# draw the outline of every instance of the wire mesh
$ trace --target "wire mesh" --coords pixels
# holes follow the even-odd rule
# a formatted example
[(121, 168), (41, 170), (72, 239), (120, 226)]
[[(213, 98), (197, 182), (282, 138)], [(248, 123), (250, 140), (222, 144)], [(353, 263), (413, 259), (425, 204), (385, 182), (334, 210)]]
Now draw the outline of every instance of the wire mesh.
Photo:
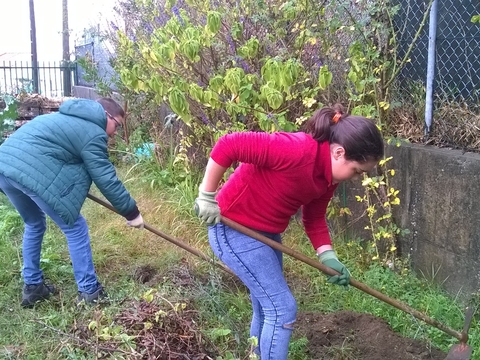
[[(438, 0), (438, 6), (435, 69), (435, 95), (441, 95), (456, 100), (461, 99), (479, 101), (480, 91), (480, 25), (471, 22), (472, 15), (480, 14), (480, 2), (476, 0)], [(409, 48), (420, 25), (428, 5), (429, 1), (409, 0), (397, 0), (401, 7), (400, 11), (394, 22), (396, 27), (399, 46), (399, 55), (404, 55)], [(428, 50), (428, 32), (429, 18), (420, 35), (410, 55), (411, 60), (402, 71), (399, 78), (402, 83), (408, 80), (425, 82), (427, 68)]]
[[(90, 58), (93, 62), (95, 58), (94, 44), (93, 42), (82, 45), (75, 46), (75, 59), (84, 58)], [(85, 70), (81, 66), (77, 66), (77, 72), (76, 76), (77, 80), (77, 85), (91, 87), (95, 86), (95, 84), (85, 79)]]
[[(110, 62), (113, 54), (107, 47), (105, 43), (103, 43), (98, 35), (92, 35), (91, 42), (81, 45), (75, 46), (75, 59), (85, 58), (92, 62), (95, 66), (97, 73), (98, 79), (105, 82), (109, 86), (111, 90), (116, 91), (117, 89), (115, 82), (118, 78), (118, 74), (116, 74)], [(99, 85), (94, 80), (90, 80), (86, 75), (85, 68), (84, 70), (80, 64), (77, 67), (77, 72), (78, 86), (94, 87)]]

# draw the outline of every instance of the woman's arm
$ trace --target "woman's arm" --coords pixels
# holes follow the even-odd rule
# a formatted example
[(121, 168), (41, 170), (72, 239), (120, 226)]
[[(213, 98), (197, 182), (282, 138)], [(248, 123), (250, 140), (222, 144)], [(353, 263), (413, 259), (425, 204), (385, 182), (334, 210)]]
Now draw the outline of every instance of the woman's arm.
[(215, 162), (211, 157), (208, 161), (203, 179), (200, 185), (200, 191), (211, 192), (216, 192), (219, 183), (227, 169), (227, 167), (224, 167)]
[(302, 211), (302, 220), (306, 233), (310, 240), (317, 254), (321, 253), (328, 250), (332, 250), (332, 244), (326, 219), (326, 213), (327, 207), (333, 195), (335, 188), (331, 187), (322, 197), (313, 200), (309, 203), (303, 206)]
[(199, 188), (199, 194), (195, 201), (195, 211), (198, 217), (204, 221), (209, 225), (213, 225), (221, 221), (220, 209), (215, 198), (216, 197), (218, 185), (227, 168), (220, 165), (211, 158), (209, 158), (203, 180)]

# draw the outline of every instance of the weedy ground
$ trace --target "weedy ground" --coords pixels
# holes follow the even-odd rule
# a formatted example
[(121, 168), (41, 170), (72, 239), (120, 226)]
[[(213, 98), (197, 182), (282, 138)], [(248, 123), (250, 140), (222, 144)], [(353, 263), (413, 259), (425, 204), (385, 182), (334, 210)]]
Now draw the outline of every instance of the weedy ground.
[[(4, 195), (0, 193), (0, 309), (0, 359), (246, 359), (250, 357), (251, 341), (247, 338), (251, 313), (247, 291), (235, 277), (146, 230), (141, 231), (127, 227), (123, 218), (90, 200), (85, 202), (82, 212), (89, 223), (94, 259), (99, 276), (109, 295), (110, 303), (95, 307), (75, 307), (76, 289), (65, 239), (56, 226), (50, 221), (43, 245), (41, 261), (46, 278), (59, 288), (60, 293), (51, 300), (26, 310), (20, 307), (22, 283), (21, 274), (21, 219), (8, 203)], [(329, 313), (344, 310), (369, 314), (386, 320), (392, 329), (403, 336), (415, 338), (447, 352), (456, 340), (398, 310), (352, 288), (347, 291), (328, 284), (318, 270), (285, 256), (285, 273), (298, 302), (300, 311)], [(336, 250), (357, 279), (401, 301), (456, 329), (461, 329), (463, 323), (462, 304), (409, 271), (396, 273), (374, 264), (360, 266), (356, 263), (361, 247), (357, 239), (336, 239)], [(170, 188), (155, 186), (132, 173), (120, 170), (120, 175), (137, 202), (146, 222), (166, 233), (211, 256), (205, 226), (193, 215), (192, 206), (196, 193), (196, 186)], [(294, 220), (284, 236), (284, 244), (312, 257), (314, 251), (299, 225)], [(307, 339), (295, 332), (290, 347), (290, 359), (310, 359)], [(470, 346), (480, 349), (480, 332), (475, 318), (470, 331)], [(346, 346), (335, 359), (349, 358)], [(93, 187), (92, 194), (101, 196)]]

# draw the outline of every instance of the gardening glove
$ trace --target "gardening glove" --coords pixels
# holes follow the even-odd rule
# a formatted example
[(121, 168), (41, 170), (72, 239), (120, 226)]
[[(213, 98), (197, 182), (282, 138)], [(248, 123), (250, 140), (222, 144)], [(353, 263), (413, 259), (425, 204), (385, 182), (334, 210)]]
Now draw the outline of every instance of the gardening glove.
[(218, 203), (215, 199), (217, 192), (210, 192), (199, 190), (199, 194), (195, 201), (195, 207), (194, 205), (195, 212), (198, 217), (209, 225), (214, 225), (220, 222), (221, 219), (220, 210)]
[(318, 255), (320, 262), (325, 265), (340, 273), (340, 275), (327, 275), (328, 279), (327, 281), (330, 283), (347, 287), (349, 283), (350, 279), (350, 273), (346, 267), (339, 261), (334, 250), (327, 250)]
[(133, 227), (137, 228), (141, 230), (144, 229), (144, 222), (143, 218), (141, 214), (140, 213), (137, 217), (132, 220), (127, 220), (127, 225)]

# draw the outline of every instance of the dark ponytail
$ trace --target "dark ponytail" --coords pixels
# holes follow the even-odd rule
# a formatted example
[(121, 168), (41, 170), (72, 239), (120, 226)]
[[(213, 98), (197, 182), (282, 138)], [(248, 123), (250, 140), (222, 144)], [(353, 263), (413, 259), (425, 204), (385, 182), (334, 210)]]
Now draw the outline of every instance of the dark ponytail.
[(371, 161), (379, 161), (384, 155), (384, 145), (381, 133), (376, 125), (370, 120), (364, 117), (345, 114), (343, 106), (336, 103), (333, 107), (326, 107), (321, 109), (314, 113), (310, 119), (306, 122), (305, 132), (311, 135), (316, 141), (321, 142), (327, 141), (331, 144), (335, 143), (341, 145), (345, 150), (345, 159), (352, 161), (356, 161), (361, 163)]

